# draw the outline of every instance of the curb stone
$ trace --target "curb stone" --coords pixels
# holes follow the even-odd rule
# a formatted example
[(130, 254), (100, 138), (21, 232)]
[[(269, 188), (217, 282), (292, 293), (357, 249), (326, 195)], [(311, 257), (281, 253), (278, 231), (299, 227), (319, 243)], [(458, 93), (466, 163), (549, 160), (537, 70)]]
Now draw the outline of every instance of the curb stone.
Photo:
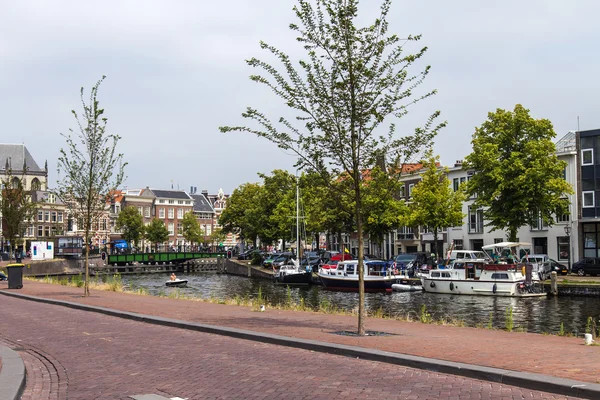
[[(396, 353), (366, 348), (284, 336), (247, 330), (203, 324), (124, 311), (120, 311), (108, 308), (32, 296), (0, 290), (0, 294), (37, 302), (50, 304), (122, 318), (147, 323), (183, 329), (284, 346), (380, 362), (419, 369), (516, 386), (529, 389), (589, 399), (600, 399), (600, 384), (561, 378), (540, 374), (508, 370)], [(0, 396), (0, 400), (5, 399)]]
[(0, 345), (0, 358), (2, 361), (2, 367), (0, 371), (0, 400), (16, 400), (20, 399), (25, 387), (26, 377), (24, 362), (18, 353), (6, 346)]

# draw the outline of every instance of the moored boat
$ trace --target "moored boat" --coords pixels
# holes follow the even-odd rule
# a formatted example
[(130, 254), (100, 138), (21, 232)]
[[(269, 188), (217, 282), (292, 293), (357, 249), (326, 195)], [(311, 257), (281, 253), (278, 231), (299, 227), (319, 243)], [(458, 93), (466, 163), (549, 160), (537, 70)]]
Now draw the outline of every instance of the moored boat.
[(295, 285), (307, 285), (311, 284), (312, 280), (312, 267), (310, 271), (308, 271), (305, 269), (301, 269), (300, 265), (296, 260), (292, 260), (293, 264), (283, 265), (274, 273), (273, 279), (276, 284)]
[[(330, 290), (343, 291), (358, 291), (359, 287), (358, 260), (339, 261), (337, 268), (328, 270), (320, 269), (318, 275), (325, 288)], [(387, 263), (383, 261), (374, 260), (364, 262), (364, 286), (365, 292), (392, 292), (392, 284), (397, 283), (401, 276), (393, 274), (393, 271), (387, 267)]]
[(532, 264), (491, 264), (470, 260), (456, 260), (452, 269), (433, 269), (428, 276), (422, 276), (422, 282), (423, 288), (426, 292), (437, 293), (467, 295), (476, 295), (522, 297), (537, 297), (546, 296), (542, 286), (532, 280)]

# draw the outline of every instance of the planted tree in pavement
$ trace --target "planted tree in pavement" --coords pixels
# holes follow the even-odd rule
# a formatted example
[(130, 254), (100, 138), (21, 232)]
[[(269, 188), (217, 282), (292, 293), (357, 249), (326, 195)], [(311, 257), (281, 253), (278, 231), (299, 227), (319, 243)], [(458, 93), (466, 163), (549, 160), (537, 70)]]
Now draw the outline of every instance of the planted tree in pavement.
[(536, 225), (540, 217), (546, 226), (553, 226), (557, 215), (569, 214), (569, 201), (565, 195), (572, 193), (572, 188), (564, 178), (565, 162), (558, 159), (553, 139), (556, 135), (550, 121), (546, 119), (535, 119), (530, 116), (529, 110), (517, 103), (513, 111), (498, 109), (494, 112), (488, 113), (488, 118), (473, 134), (472, 143), (473, 151), (466, 158), (462, 168), (471, 170), (475, 173), (467, 183), (467, 195), (476, 195), (473, 207), (483, 207), (484, 220), (491, 230), (507, 230), (509, 241), (516, 241), (518, 229), (523, 226)]
[[(69, 129), (70, 134), (60, 134), (66, 139), (67, 150), (61, 148), (58, 160), (58, 194), (68, 206), (72, 217), (80, 224), (77, 228), (84, 231), (84, 243), (89, 245), (93, 232), (93, 227), (97, 225), (100, 217), (105, 213), (110, 194), (114, 192), (124, 180), (124, 167), (128, 164), (123, 162), (123, 156), (115, 150), (120, 139), (118, 135), (108, 133), (106, 129), (107, 119), (104, 115), (104, 109), (100, 107), (97, 96), (99, 87), (105, 77), (104, 76), (92, 87), (88, 103), (85, 99), (83, 86), (80, 91), (82, 110), (81, 115), (72, 109), (77, 125), (77, 130)], [(89, 296), (89, 251), (85, 251), (85, 274), (84, 295)]]
[(409, 134), (407, 128), (402, 129), (403, 135), (397, 134), (395, 120), (405, 116), (411, 105), (432, 95), (436, 91), (415, 92), (429, 72), (429, 65), (412, 73), (415, 63), (420, 62), (427, 49), (422, 48), (411, 54), (407, 52), (408, 46), (420, 40), (420, 36), (402, 37), (388, 33), (387, 17), (391, 6), (391, 0), (382, 0), (379, 15), (372, 24), (364, 27), (357, 26), (358, 0), (299, 0), (294, 10), (299, 23), (289, 25), (298, 35), (297, 41), (304, 46), (306, 57), (295, 66), (288, 54), (262, 41), (261, 47), (277, 59), (283, 66), (282, 72), (270, 64), (255, 58), (248, 60), (248, 64), (264, 71), (265, 75), (252, 75), (251, 79), (268, 87), (295, 115), (291, 118), (282, 116), (273, 121), (265, 114), (250, 107), (241, 115), (257, 124), (253, 126), (229, 126), (220, 128), (222, 132), (237, 131), (250, 132), (274, 142), (281, 148), (295, 153), (299, 156), (298, 168), (309, 168), (328, 176), (345, 176), (350, 186), (353, 198), (355, 226), (358, 234), (359, 279), (358, 335), (364, 335), (365, 318), (363, 265), (364, 197), (361, 174), (375, 165), (376, 154), (386, 154), (396, 165), (413, 158), (428, 144), (443, 124), (436, 125), (437, 112), (433, 113), (422, 127)]

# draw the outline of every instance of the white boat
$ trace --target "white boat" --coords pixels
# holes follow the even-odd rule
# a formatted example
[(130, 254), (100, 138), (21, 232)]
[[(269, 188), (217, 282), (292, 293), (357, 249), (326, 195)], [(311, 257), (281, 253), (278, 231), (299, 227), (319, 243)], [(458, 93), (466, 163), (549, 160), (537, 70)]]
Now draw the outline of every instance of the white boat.
[(273, 277), (275, 284), (296, 285), (307, 285), (311, 284), (312, 280), (312, 268), (308, 270), (302, 268), (297, 260), (292, 260), (292, 264), (282, 265), (275, 273)]
[(456, 260), (453, 269), (437, 269), (431, 270), (429, 275), (421, 278), (424, 291), (432, 293), (467, 295), (505, 296), (514, 297), (537, 297), (546, 296), (542, 286), (531, 279), (532, 271), (531, 265), (511, 264), (492, 264), (479, 262), (471, 260)]
[(165, 283), (167, 287), (180, 287), (187, 286), (188, 280), (184, 279), (182, 279), (176, 278), (178, 279), (166, 281)]

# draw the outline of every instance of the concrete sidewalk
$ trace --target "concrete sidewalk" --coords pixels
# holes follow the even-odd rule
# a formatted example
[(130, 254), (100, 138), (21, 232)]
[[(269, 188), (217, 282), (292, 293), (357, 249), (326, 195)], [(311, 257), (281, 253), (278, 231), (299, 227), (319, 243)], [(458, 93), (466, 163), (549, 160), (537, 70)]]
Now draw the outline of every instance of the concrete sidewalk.
[(366, 322), (366, 330), (383, 332), (388, 335), (362, 337), (334, 334), (338, 331), (356, 331), (356, 317), (269, 309), (262, 313), (254, 312), (247, 307), (232, 306), (110, 292), (94, 291), (90, 297), (82, 297), (83, 289), (26, 281), (23, 290), (6, 290), (6, 286), (0, 284), (0, 293), (33, 296), (38, 300), (56, 300), (67, 306), (79, 308), (94, 307), (94, 311), (165, 325), (227, 335), (247, 339), (357, 357), (505, 383), (529, 388), (588, 398), (600, 398), (600, 346), (585, 346), (582, 338), (573, 338), (424, 324), (369, 318)]

